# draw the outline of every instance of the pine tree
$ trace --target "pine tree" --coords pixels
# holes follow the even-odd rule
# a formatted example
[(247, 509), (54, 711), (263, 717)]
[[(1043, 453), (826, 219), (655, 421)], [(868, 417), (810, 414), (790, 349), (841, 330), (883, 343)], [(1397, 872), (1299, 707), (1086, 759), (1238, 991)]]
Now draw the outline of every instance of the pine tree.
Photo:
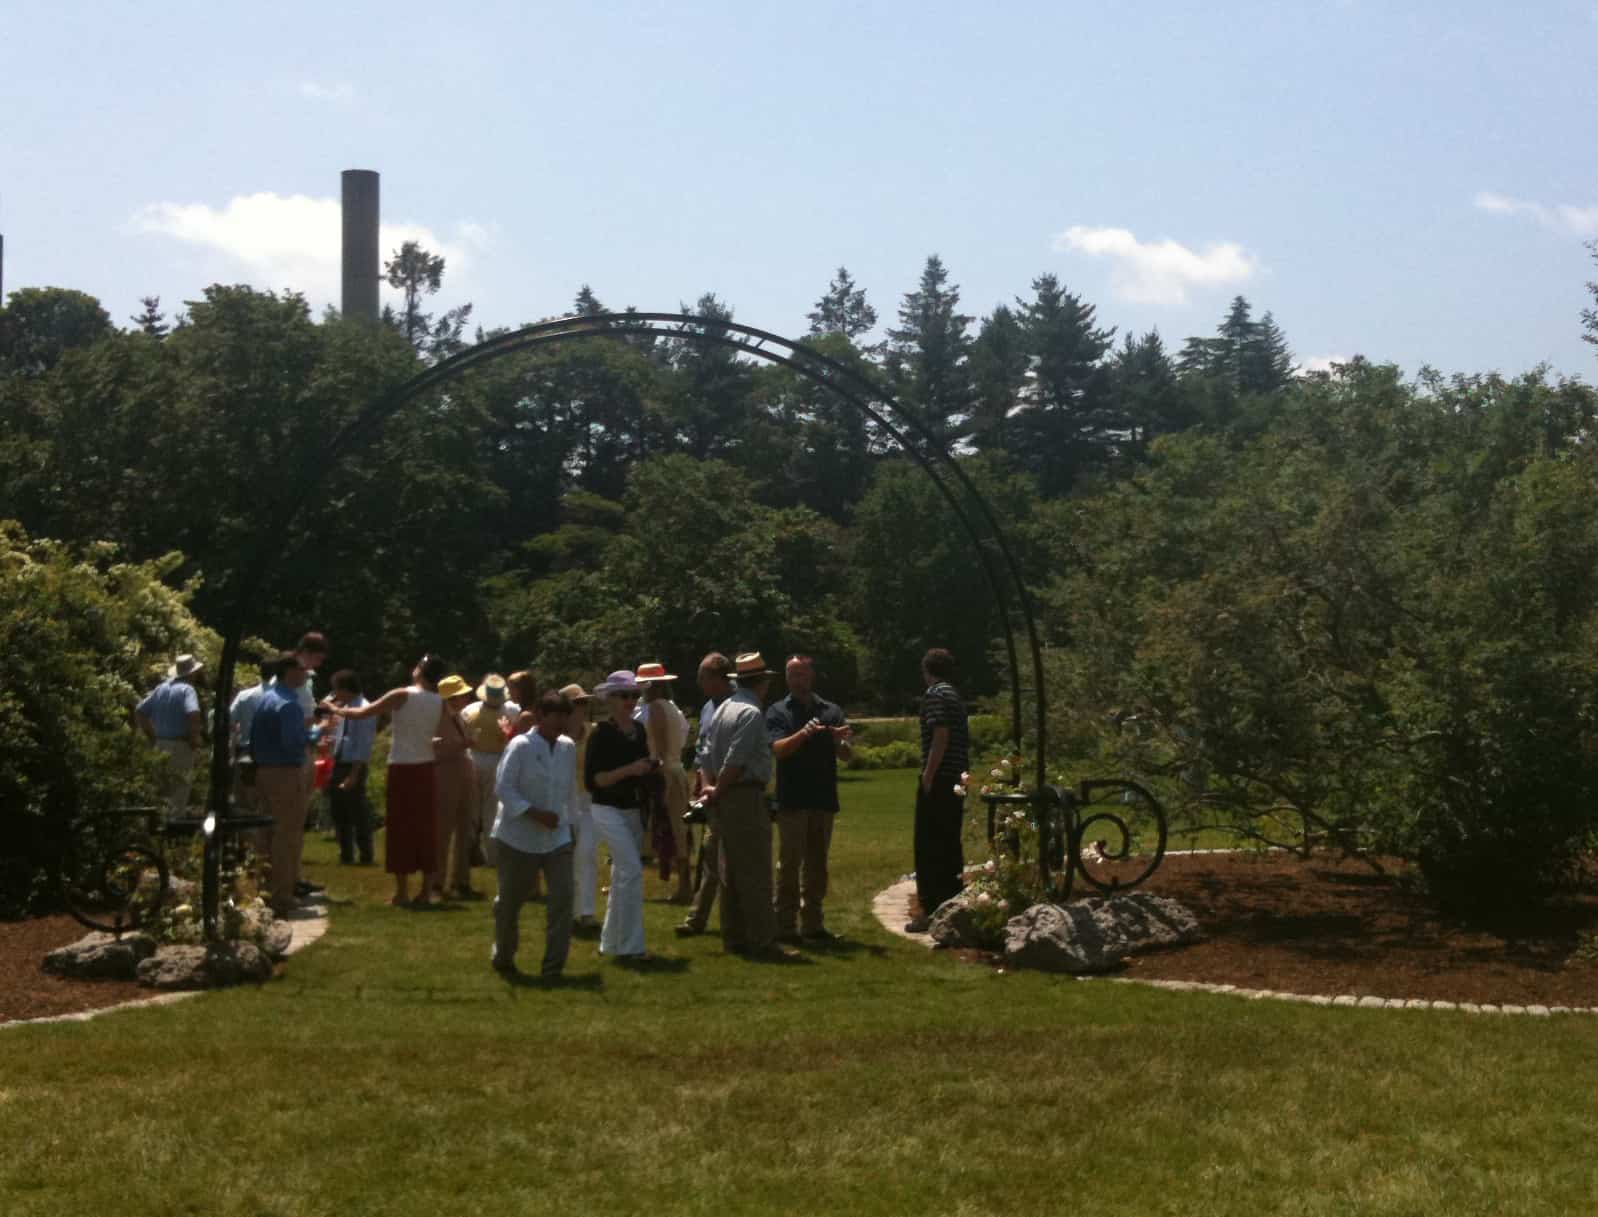
[(164, 314), (160, 310), (160, 296), (146, 296), (139, 299), (144, 308), (142, 312), (129, 318), (133, 323), (138, 326), (141, 332), (157, 339), (164, 338), (171, 329), (166, 323)]
[(1262, 394), (1275, 393), (1289, 384), (1293, 376), (1293, 358), (1284, 335), (1268, 310), (1257, 325), (1244, 362), (1244, 382), (1246, 391)]
[(1150, 330), (1137, 340), (1128, 333), (1112, 364), (1112, 375), (1120, 415), (1128, 421), (1133, 446), (1141, 453), (1154, 437), (1183, 429), (1197, 420), (1187, 402), (1158, 330)]
[(968, 357), (971, 341), (966, 332), (972, 318), (957, 311), (959, 287), (948, 284), (948, 273), (936, 253), (927, 258), (917, 291), (906, 293), (899, 308), (899, 327), (887, 330), (886, 367), (900, 401), (921, 417), (938, 441), (949, 446), (959, 438), (972, 403), (972, 385)]
[(403, 293), (403, 312), (396, 314), (389, 305), (383, 309), (382, 320), (400, 330), (418, 352), (432, 359), (441, 359), (463, 348), (462, 336), (473, 307), (469, 303), (447, 311), (436, 320), (421, 309), (422, 298), (437, 293), (441, 286), (446, 263), (442, 256), (431, 254), (417, 241), (405, 241), (384, 266), (386, 282), (393, 288)]
[(1005, 449), (1009, 438), (1009, 418), (1018, 406), (1027, 381), (1031, 360), (1027, 351), (1026, 336), (1013, 310), (1001, 303), (983, 321), (977, 337), (972, 345), (970, 358), (974, 388), (973, 411), (969, 430), (975, 446), (985, 451)]
[(580, 288), (574, 300), (573, 313), (577, 316), (596, 316), (608, 311), (594, 293), (589, 285), (585, 283)]
[(1114, 413), (1114, 401), (1103, 361), (1116, 331), (1096, 327), (1096, 309), (1062, 287), (1054, 274), (1043, 274), (1033, 281), (1034, 299), (1018, 302), (1020, 324), (1033, 365), (1028, 405), (1016, 418), (1022, 463), (1036, 475), (1041, 492), (1050, 497), (1065, 494), (1082, 471), (1106, 458), (1124, 424)]
[(865, 289), (857, 287), (846, 268), (840, 266), (825, 295), (817, 302), (815, 310), (809, 313), (810, 334), (815, 335), (834, 333), (841, 334), (852, 340), (874, 328), (878, 319), (875, 309), (867, 302)]

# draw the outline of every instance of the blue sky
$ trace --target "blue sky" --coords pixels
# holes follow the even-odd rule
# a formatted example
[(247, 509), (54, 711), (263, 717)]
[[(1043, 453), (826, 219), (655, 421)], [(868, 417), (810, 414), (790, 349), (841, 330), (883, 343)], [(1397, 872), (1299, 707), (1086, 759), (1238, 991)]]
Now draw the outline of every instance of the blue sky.
[(1598, 237), (1598, 2), (1472, 3), (946, 3), (408, 4), (124, 5), (7, 0), (0, 23), (0, 227), (6, 238), (5, 288), (62, 284), (95, 293), (122, 320), (150, 293), (171, 307), (214, 280), (303, 289), (318, 305), (336, 300), (338, 171), (357, 166), (381, 171), (386, 249), (415, 234), (450, 259), (441, 306), (474, 300), (478, 321), (497, 326), (563, 313), (584, 281), (608, 304), (667, 310), (715, 290), (747, 324), (794, 333), (838, 264), (847, 265), (886, 321), (932, 251), (943, 256), (968, 312), (981, 315), (1051, 270), (1123, 331), (1158, 327), (1171, 345), (1214, 328), (1234, 293), (1275, 314), (1301, 361), (1356, 354), (1450, 371), (1521, 371), (1541, 362), (1593, 381), (1596, 351), (1578, 337), (1585, 281), (1598, 275), (1582, 243)]

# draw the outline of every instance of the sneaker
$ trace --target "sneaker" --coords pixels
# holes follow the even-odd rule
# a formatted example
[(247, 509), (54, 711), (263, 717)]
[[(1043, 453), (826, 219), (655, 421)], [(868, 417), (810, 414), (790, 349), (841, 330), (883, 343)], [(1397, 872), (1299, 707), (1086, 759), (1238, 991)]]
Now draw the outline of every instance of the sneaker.
[(674, 932), (676, 936), (685, 938), (702, 935), (706, 932), (704, 928), (687, 921), (674, 926)]
[(908, 934), (924, 934), (928, 932), (930, 925), (930, 921), (925, 918), (918, 918), (907, 922), (904, 926), (904, 932)]

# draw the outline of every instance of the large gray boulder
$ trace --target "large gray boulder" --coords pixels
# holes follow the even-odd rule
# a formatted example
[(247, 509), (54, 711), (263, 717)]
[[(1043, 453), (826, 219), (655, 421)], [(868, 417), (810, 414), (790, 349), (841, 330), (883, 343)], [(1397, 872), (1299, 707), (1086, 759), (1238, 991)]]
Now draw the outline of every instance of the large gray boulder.
[(156, 951), (156, 942), (147, 934), (133, 933), (118, 937), (109, 933), (94, 932), (73, 943), (53, 950), (44, 959), (42, 966), (47, 973), (72, 979), (134, 980), (139, 965)]
[(167, 991), (218, 988), (250, 981), (259, 982), (270, 979), (273, 972), (272, 960), (264, 952), (249, 942), (206, 945), (175, 945), (162, 947), (151, 957), (138, 964), (137, 977), (141, 985)]
[(1104, 898), (1091, 898), (1065, 905), (1035, 905), (1006, 923), (1004, 955), (1012, 966), (1079, 974), (1110, 971), (1132, 953), (1196, 942), (1202, 937), (1196, 918), (1175, 900), (1144, 893), (1131, 893)]
[(940, 905), (930, 918), (928, 931), (937, 946), (947, 948), (977, 948), (983, 945), (980, 941), (970, 893), (961, 892)]

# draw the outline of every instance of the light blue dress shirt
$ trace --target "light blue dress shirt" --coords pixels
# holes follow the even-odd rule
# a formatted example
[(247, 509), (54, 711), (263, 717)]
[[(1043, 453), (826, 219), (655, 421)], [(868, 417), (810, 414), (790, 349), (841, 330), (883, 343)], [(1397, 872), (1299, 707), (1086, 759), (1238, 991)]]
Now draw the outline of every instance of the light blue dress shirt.
[(156, 687), (137, 705), (137, 713), (151, 720), (156, 738), (166, 740), (187, 740), (189, 736), (188, 714), (199, 713), (198, 697), (193, 687), (185, 681), (169, 680)]
[(769, 737), (766, 730), (764, 708), (758, 695), (751, 690), (739, 689), (721, 705), (714, 719), (710, 749), (711, 772), (718, 775), (728, 765), (737, 766), (741, 772), (741, 782), (765, 785), (770, 779), (773, 769), (773, 756)]

